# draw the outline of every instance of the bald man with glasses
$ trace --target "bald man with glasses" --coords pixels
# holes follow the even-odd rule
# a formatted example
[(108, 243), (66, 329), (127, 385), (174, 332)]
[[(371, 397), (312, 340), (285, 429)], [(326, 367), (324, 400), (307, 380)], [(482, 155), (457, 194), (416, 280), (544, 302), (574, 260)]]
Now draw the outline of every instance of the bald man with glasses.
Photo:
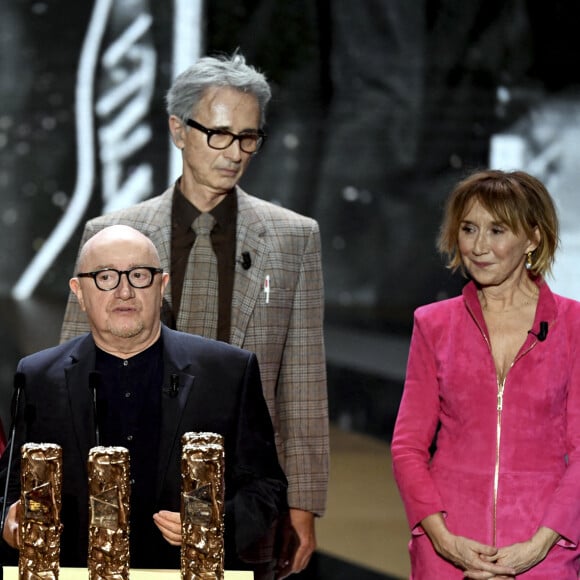
[[(69, 284), (89, 322), (90, 332), (22, 359), (17, 370), (24, 378), (24, 403), (19, 406), (16, 422), (15, 450), (25, 442), (52, 443), (62, 446), (63, 468), (61, 566), (86, 567), (88, 542), (88, 486), (86, 465), (90, 448), (98, 444), (127, 447), (130, 454), (131, 488), (130, 552), (132, 568), (180, 569), (181, 522), (181, 435), (192, 430), (219, 433), (225, 442), (225, 569), (254, 569), (240, 560), (240, 554), (267, 534), (273, 523), (286, 511), (286, 480), (277, 458), (272, 424), (262, 392), (258, 363), (254, 354), (222, 342), (171, 330), (160, 322), (160, 308), (169, 276), (161, 267), (156, 249), (148, 238), (129, 226), (117, 225), (102, 229), (82, 247), (77, 272)], [(11, 506), (1, 535), (15, 562), (18, 545), (20, 458), (17, 453), (11, 472), (8, 501)], [(7, 453), (0, 460), (0, 484), (4, 490)]]

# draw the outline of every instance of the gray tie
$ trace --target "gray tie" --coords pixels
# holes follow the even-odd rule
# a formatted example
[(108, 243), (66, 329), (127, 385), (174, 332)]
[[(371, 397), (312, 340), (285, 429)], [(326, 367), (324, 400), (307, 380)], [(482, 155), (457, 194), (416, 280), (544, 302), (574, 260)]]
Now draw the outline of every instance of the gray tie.
[(177, 329), (215, 339), (217, 335), (218, 305), (218, 281), (217, 260), (211, 242), (210, 234), (215, 224), (215, 218), (209, 213), (202, 213), (193, 221), (192, 228), (197, 235), (191, 251), (184, 279), (182, 300), (177, 323)]

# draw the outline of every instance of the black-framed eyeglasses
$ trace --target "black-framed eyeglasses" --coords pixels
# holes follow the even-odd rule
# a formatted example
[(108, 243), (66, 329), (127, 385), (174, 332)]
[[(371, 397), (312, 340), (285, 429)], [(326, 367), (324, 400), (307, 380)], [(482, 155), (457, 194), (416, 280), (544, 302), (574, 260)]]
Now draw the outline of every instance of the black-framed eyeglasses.
[(150, 287), (153, 283), (155, 275), (163, 272), (162, 268), (143, 266), (139, 266), (124, 271), (120, 271), (116, 269), (108, 268), (96, 271), (83, 273), (77, 273), (77, 278), (88, 277), (93, 279), (97, 288), (103, 291), (111, 291), (115, 289), (119, 286), (122, 274), (125, 274), (130, 285), (135, 288), (142, 289)]
[(223, 150), (228, 148), (235, 140), (239, 141), (241, 150), (247, 153), (257, 153), (260, 149), (265, 141), (266, 135), (263, 131), (259, 130), (256, 132), (250, 132), (235, 134), (229, 131), (221, 129), (210, 129), (193, 120), (189, 117), (186, 121), (187, 125), (204, 133), (207, 137), (207, 143), (209, 147), (218, 150)]

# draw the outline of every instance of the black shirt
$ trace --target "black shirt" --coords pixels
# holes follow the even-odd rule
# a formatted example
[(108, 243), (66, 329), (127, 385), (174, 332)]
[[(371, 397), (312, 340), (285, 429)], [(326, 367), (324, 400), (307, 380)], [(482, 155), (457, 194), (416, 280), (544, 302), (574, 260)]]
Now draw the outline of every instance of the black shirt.
[(161, 401), (163, 385), (163, 357), (162, 340), (160, 339), (146, 350), (128, 359), (119, 358), (97, 348), (95, 367), (101, 379), (97, 392), (97, 413), (102, 446), (124, 446), (129, 450), (131, 487), (130, 510), (130, 547), (132, 567), (150, 567), (154, 562), (150, 561), (161, 539), (161, 534), (155, 525), (152, 516), (159, 509), (155, 500), (158, 469), (158, 453), (161, 419)]

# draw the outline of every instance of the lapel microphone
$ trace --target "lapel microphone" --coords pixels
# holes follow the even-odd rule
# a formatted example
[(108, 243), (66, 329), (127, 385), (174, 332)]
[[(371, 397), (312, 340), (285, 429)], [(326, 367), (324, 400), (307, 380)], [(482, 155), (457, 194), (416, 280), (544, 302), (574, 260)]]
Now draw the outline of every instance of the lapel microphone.
[(249, 251), (245, 251), (241, 253), (241, 258), (236, 261), (241, 264), (241, 265), (244, 270), (248, 270), (251, 266), (252, 262), (251, 260), (251, 256)]
[(11, 425), (9, 438), (8, 459), (6, 471), (6, 478), (4, 491), (4, 495), (2, 501), (2, 511), (0, 525), (0, 533), (3, 531), (5, 520), (8, 495), (9, 481), (13, 458), (14, 444), (18, 411), (20, 404), (20, 399), (25, 387), (25, 374), (21, 372), (17, 372), (14, 376), (14, 391), (11, 408)]
[(540, 326), (539, 332), (534, 334), (533, 330), (528, 331), (529, 334), (531, 334), (536, 337), (538, 341), (542, 342), (546, 340), (548, 333), (548, 322), (546, 321), (541, 321), (539, 326)]
[(91, 393), (92, 402), (93, 410), (93, 416), (95, 427), (95, 438), (96, 446), (100, 446), (100, 436), (99, 421), (97, 399), (97, 393), (101, 385), (101, 374), (97, 371), (91, 371), (88, 378), (89, 384), (89, 389)]
[(169, 393), (170, 397), (174, 398), (178, 395), (179, 391), (179, 376), (176, 374), (171, 374), (170, 377), (170, 382)]

